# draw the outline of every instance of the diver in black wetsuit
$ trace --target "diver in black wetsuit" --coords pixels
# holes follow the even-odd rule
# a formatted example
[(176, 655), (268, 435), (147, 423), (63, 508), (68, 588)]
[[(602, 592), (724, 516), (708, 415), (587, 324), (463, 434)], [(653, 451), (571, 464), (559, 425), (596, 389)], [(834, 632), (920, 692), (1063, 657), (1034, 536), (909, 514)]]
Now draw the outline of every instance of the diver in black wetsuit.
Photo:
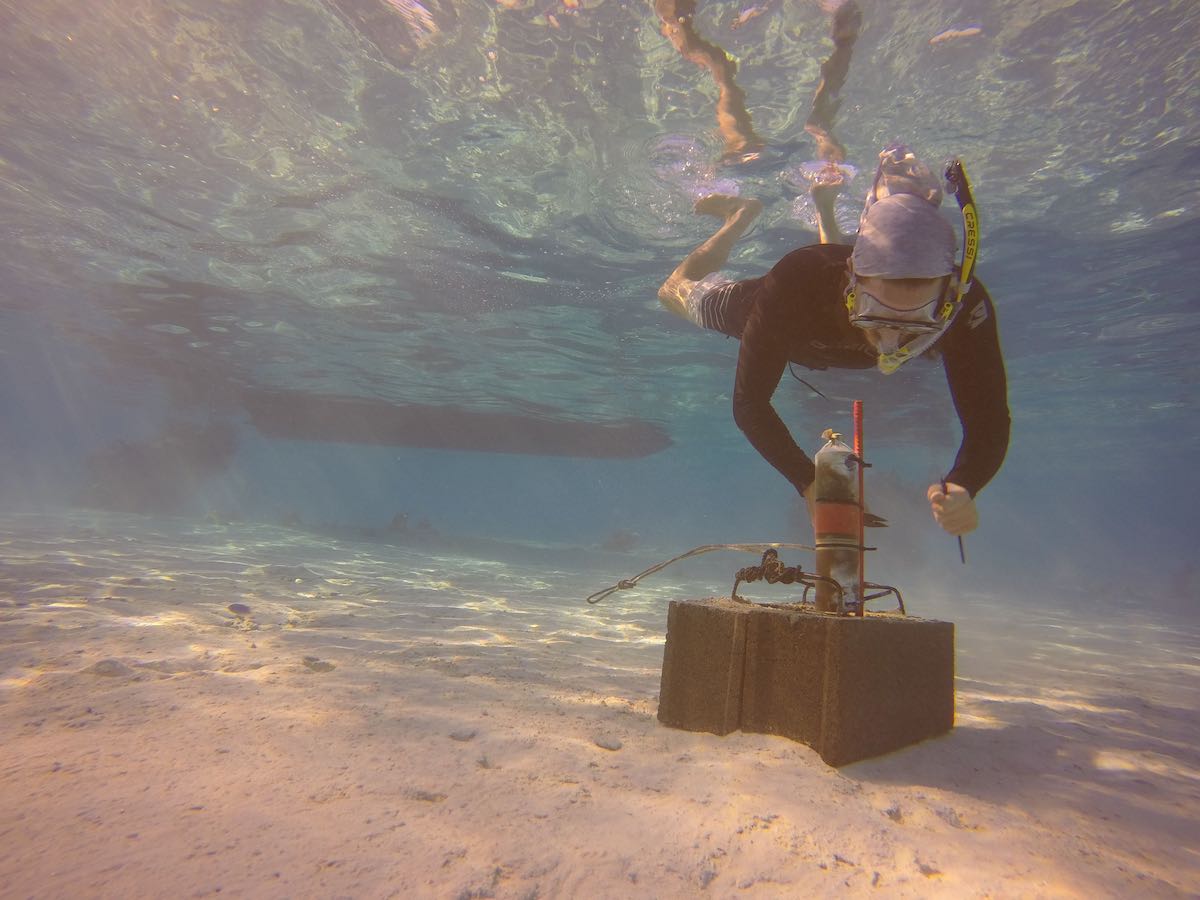
[[(810, 503), (814, 466), (771, 405), (772, 396), (789, 361), (812, 369), (878, 367), (887, 375), (912, 358), (931, 352), (940, 353), (964, 436), (954, 464), (944, 482), (930, 486), (927, 495), (935, 520), (952, 536), (967, 533), (979, 524), (974, 498), (999, 469), (1007, 450), (1010, 424), (1005, 373), (992, 303), (982, 283), (971, 280), (976, 244), (973, 202), (968, 207), (959, 193), (967, 229), (963, 259), (957, 266), (955, 230), (938, 214), (942, 188), (905, 146), (885, 148), (854, 247), (821, 243), (789, 252), (764, 276), (736, 282), (718, 273), (734, 244), (763, 208), (756, 199), (713, 195), (700, 199), (694, 210), (724, 220), (719, 229), (684, 260), (660, 287), (658, 296), (667, 309), (703, 327), (741, 339), (733, 398), (734, 419), (753, 445)], [(832, 202), (817, 203), (821, 218), (832, 218)], [(821, 232), (836, 233), (836, 226), (826, 220)]]

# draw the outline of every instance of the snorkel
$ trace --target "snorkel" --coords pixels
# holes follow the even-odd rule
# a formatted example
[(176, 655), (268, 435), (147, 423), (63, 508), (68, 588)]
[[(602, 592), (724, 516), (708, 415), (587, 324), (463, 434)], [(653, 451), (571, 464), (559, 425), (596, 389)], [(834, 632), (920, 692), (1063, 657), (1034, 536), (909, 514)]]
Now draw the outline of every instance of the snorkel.
[(943, 306), (941, 317), (949, 322), (954, 316), (971, 286), (971, 280), (977, 256), (979, 236), (979, 226), (976, 208), (968, 179), (962, 161), (956, 158), (948, 163), (944, 175), (947, 185), (954, 194), (963, 218), (964, 240), (958, 275), (958, 287), (953, 302), (949, 301)]

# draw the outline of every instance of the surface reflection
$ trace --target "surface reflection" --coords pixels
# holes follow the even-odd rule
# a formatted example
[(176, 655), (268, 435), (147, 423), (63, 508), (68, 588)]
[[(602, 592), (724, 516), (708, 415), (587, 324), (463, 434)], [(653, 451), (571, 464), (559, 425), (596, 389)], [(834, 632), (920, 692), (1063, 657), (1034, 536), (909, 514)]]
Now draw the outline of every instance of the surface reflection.
[(744, 161), (755, 158), (765, 144), (754, 131), (750, 115), (746, 108), (746, 92), (736, 84), (737, 62), (722, 47), (703, 38), (696, 29), (693, 21), (697, 5), (695, 0), (656, 0), (655, 10), (662, 23), (662, 33), (675, 47), (681, 56), (709, 72), (718, 89), (718, 98), (716, 110), (718, 129), (725, 145), (723, 158), (727, 161)]

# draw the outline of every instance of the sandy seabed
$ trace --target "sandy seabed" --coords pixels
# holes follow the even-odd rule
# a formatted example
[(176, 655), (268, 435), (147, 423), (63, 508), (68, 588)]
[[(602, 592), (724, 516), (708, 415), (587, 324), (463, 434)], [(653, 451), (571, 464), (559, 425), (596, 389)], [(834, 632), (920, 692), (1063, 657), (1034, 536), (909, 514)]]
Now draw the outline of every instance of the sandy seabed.
[(590, 608), (582, 597), (657, 561), (631, 556), (579, 561), (552, 551), (502, 561), (480, 551), (344, 542), (267, 526), (224, 526), (82, 514), (0, 520), (0, 897), (245, 897), (615, 898), (730, 897), (1167, 897), (1200, 895), (1200, 631), (1189, 621), (1148, 621), (1128, 612), (1024, 611), (979, 596), (914, 611), (958, 625), (957, 725), (948, 736), (835, 771), (806, 746), (766, 735), (711, 736), (667, 729), (655, 720), (667, 601), (689, 588), (665, 574)]

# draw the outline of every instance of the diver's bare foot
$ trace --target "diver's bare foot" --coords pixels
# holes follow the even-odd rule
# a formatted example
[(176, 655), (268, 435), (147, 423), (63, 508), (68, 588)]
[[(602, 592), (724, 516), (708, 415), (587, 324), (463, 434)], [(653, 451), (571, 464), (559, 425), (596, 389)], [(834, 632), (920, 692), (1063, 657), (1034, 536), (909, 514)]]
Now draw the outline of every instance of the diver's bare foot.
[(836, 180), (829, 179), (817, 182), (809, 189), (815, 205), (819, 207), (826, 207), (831, 208), (837, 197), (840, 193), (844, 184), (844, 178), (839, 176)]
[(736, 217), (747, 216), (752, 219), (761, 213), (763, 206), (762, 202), (754, 198), (745, 198), (727, 195), (713, 194), (701, 198), (694, 204), (694, 212), (719, 218), (729, 221)]
[(831, 166), (822, 172), (809, 190), (817, 212), (819, 237), (822, 244), (837, 243), (844, 243), (845, 239), (841, 233), (836, 219), (836, 200), (844, 185), (846, 180), (841, 171), (835, 166)]

